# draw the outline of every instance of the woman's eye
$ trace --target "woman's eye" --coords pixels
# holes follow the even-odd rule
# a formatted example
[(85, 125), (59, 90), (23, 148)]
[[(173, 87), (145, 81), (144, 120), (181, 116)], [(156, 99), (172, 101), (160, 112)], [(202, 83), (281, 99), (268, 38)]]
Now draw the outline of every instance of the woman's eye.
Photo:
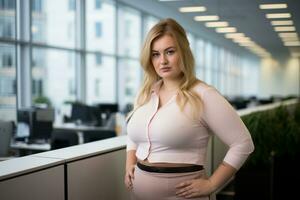
[(152, 57), (158, 57), (159, 55), (159, 53), (152, 53)]
[(174, 54), (175, 51), (174, 50), (170, 50), (166, 52), (168, 53), (166, 54), (170, 55)]

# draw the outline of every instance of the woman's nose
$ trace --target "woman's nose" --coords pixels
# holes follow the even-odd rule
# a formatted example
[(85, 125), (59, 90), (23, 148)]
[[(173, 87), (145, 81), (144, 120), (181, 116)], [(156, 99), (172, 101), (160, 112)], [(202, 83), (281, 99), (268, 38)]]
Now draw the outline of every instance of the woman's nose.
[(160, 63), (164, 65), (168, 63), (168, 61), (166, 57), (166, 55), (162, 54), (162, 56), (160, 58)]

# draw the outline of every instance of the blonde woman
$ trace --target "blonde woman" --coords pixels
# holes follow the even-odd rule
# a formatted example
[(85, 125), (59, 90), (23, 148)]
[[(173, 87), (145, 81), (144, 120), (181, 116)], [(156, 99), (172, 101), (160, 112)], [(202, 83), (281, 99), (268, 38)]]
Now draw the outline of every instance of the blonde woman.
[[(214, 88), (197, 79), (194, 72), (194, 60), (185, 31), (174, 19), (163, 19), (149, 31), (142, 49), (140, 61), (144, 71), (144, 81), (136, 101), (135, 106), (127, 126), (128, 137), (125, 182), (132, 195), (132, 199), (150, 200), (171, 199), (209, 199), (210, 195), (230, 179), (242, 165), (254, 148), (251, 137), (247, 129), (236, 112), (219, 92)], [(206, 150), (211, 133), (217, 135), (222, 141), (228, 145), (229, 149), (223, 161), (210, 177), (206, 176), (204, 167), (206, 159)]]

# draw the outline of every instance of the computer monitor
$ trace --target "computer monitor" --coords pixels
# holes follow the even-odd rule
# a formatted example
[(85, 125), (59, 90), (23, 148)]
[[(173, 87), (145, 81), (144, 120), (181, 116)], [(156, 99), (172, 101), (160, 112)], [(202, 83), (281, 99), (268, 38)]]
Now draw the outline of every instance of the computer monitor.
[(53, 130), (53, 124), (55, 116), (55, 112), (54, 109), (50, 108), (47, 108), (43, 109), (37, 108), (34, 113), (33, 116), (32, 124), (32, 128), (29, 139), (36, 140), (47, 140), (51, 138), (51, 134)]
[(92, 108), (90, 106), (83, 104), (78, 103), (74, 103), (73, 105), (72, 103), (71, 120), (75, 122), (79, 120), (83, 123), (87, 123), (95, 121), (95, 119)]
[(18, 131), (17, 129), (18, 135), (22, 134), (21, 132), (25, 131), (29, 132), (26, 136), (30, 141), (47, 140), (51, 138), (51, 134), (53, 130), (53, 125), (55, 113), (54, 114), (54, 109), (50, 108), (32, 108), (28, 109), (22, 109), (18, 110), (17, 119), (18, 121), (17, 124)]
[(109, 114), (111, 113), (115, 113), (119, 111), (119, 107), (117, 103), (101, 103), (97, 105), (99, 106), (98, 107), (100, 111), (100, 112), (109, 113)]
[(31, 127), (32, 122), (32, 118), (34, 110), (29, 108), (25, 108), (27, 109), (19, 109), (17, 112), (17, 129), (15, 137), (18, 138), (28, 138), (30, 134), (32, 126)]
[(100, 113), (101, 122), (102, 122), (101, 124), (102, 126), (106, 124), (110, 117), (112, 113), (115, 113), (119, 111), (119, 107), (117, 103), (101, 103), (97, 105), (98, 109), (98, 113)]

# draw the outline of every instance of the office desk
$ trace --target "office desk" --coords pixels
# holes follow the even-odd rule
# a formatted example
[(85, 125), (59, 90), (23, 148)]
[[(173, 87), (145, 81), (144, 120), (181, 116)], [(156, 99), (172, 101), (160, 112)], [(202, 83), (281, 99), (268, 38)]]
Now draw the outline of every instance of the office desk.
[(111, 130), (110, 128), (106, 127), (89, 126), (87, 125), (77, 125), (74, 123), (65, 123), (63, 124), (54, 124), (54, 129), (64, 131), (76, 131), (79, 139), (79, 144), (83, 144), (84, 142), (84, 137), (83, 135), (84, 133), (88, 133), (90, 131), (98, 131), (107, 130)]
[[(17, 141), (12, 141), (9, 147), (13, 150), (17, 150), (19, 155), (19, 156), (23, 156), (35, 153), (37, 153), (51, 150), (51, 144), (49, 143), (40, 144), (36, 143), (29, 144), (29, 143)], [(73, 123), (66, 123), (64, 124), (56, 125), (55, 124), (53, 128), (57, 130), (66, 131), (76, 131), (78, 138), (79, 144), (83, 144), (84, 142), (84, 134), (88, 134), (90, 130), (91, 131), (95, 131), (110, 130), (109, 128), (105, 127), (99, 127), (83, 125), (77, 125)]]
[(77, 125), (73, 123), (63, 123), (65, 124), (54, 125), (54, 129), (61, 130), (69, 130), (81, 132), (87, 131), (91, 131), (95, 130), (93, 131), (100, 130), (98, 131), (105, 130), (109, 130), (109, 128), (105, 127), (92, 126), (82, 125)]
[(12, 150), (16, 150), (19, 151), (19, 156), (23, 156), (31, 154), (36, 153), (47, 151), (49, 151), (51, 149), (51, 145), (49, 143), (39, 144), (29, 144), (25, 142), (13, 141), (12, 141), (10, 145), (10, 147)]

